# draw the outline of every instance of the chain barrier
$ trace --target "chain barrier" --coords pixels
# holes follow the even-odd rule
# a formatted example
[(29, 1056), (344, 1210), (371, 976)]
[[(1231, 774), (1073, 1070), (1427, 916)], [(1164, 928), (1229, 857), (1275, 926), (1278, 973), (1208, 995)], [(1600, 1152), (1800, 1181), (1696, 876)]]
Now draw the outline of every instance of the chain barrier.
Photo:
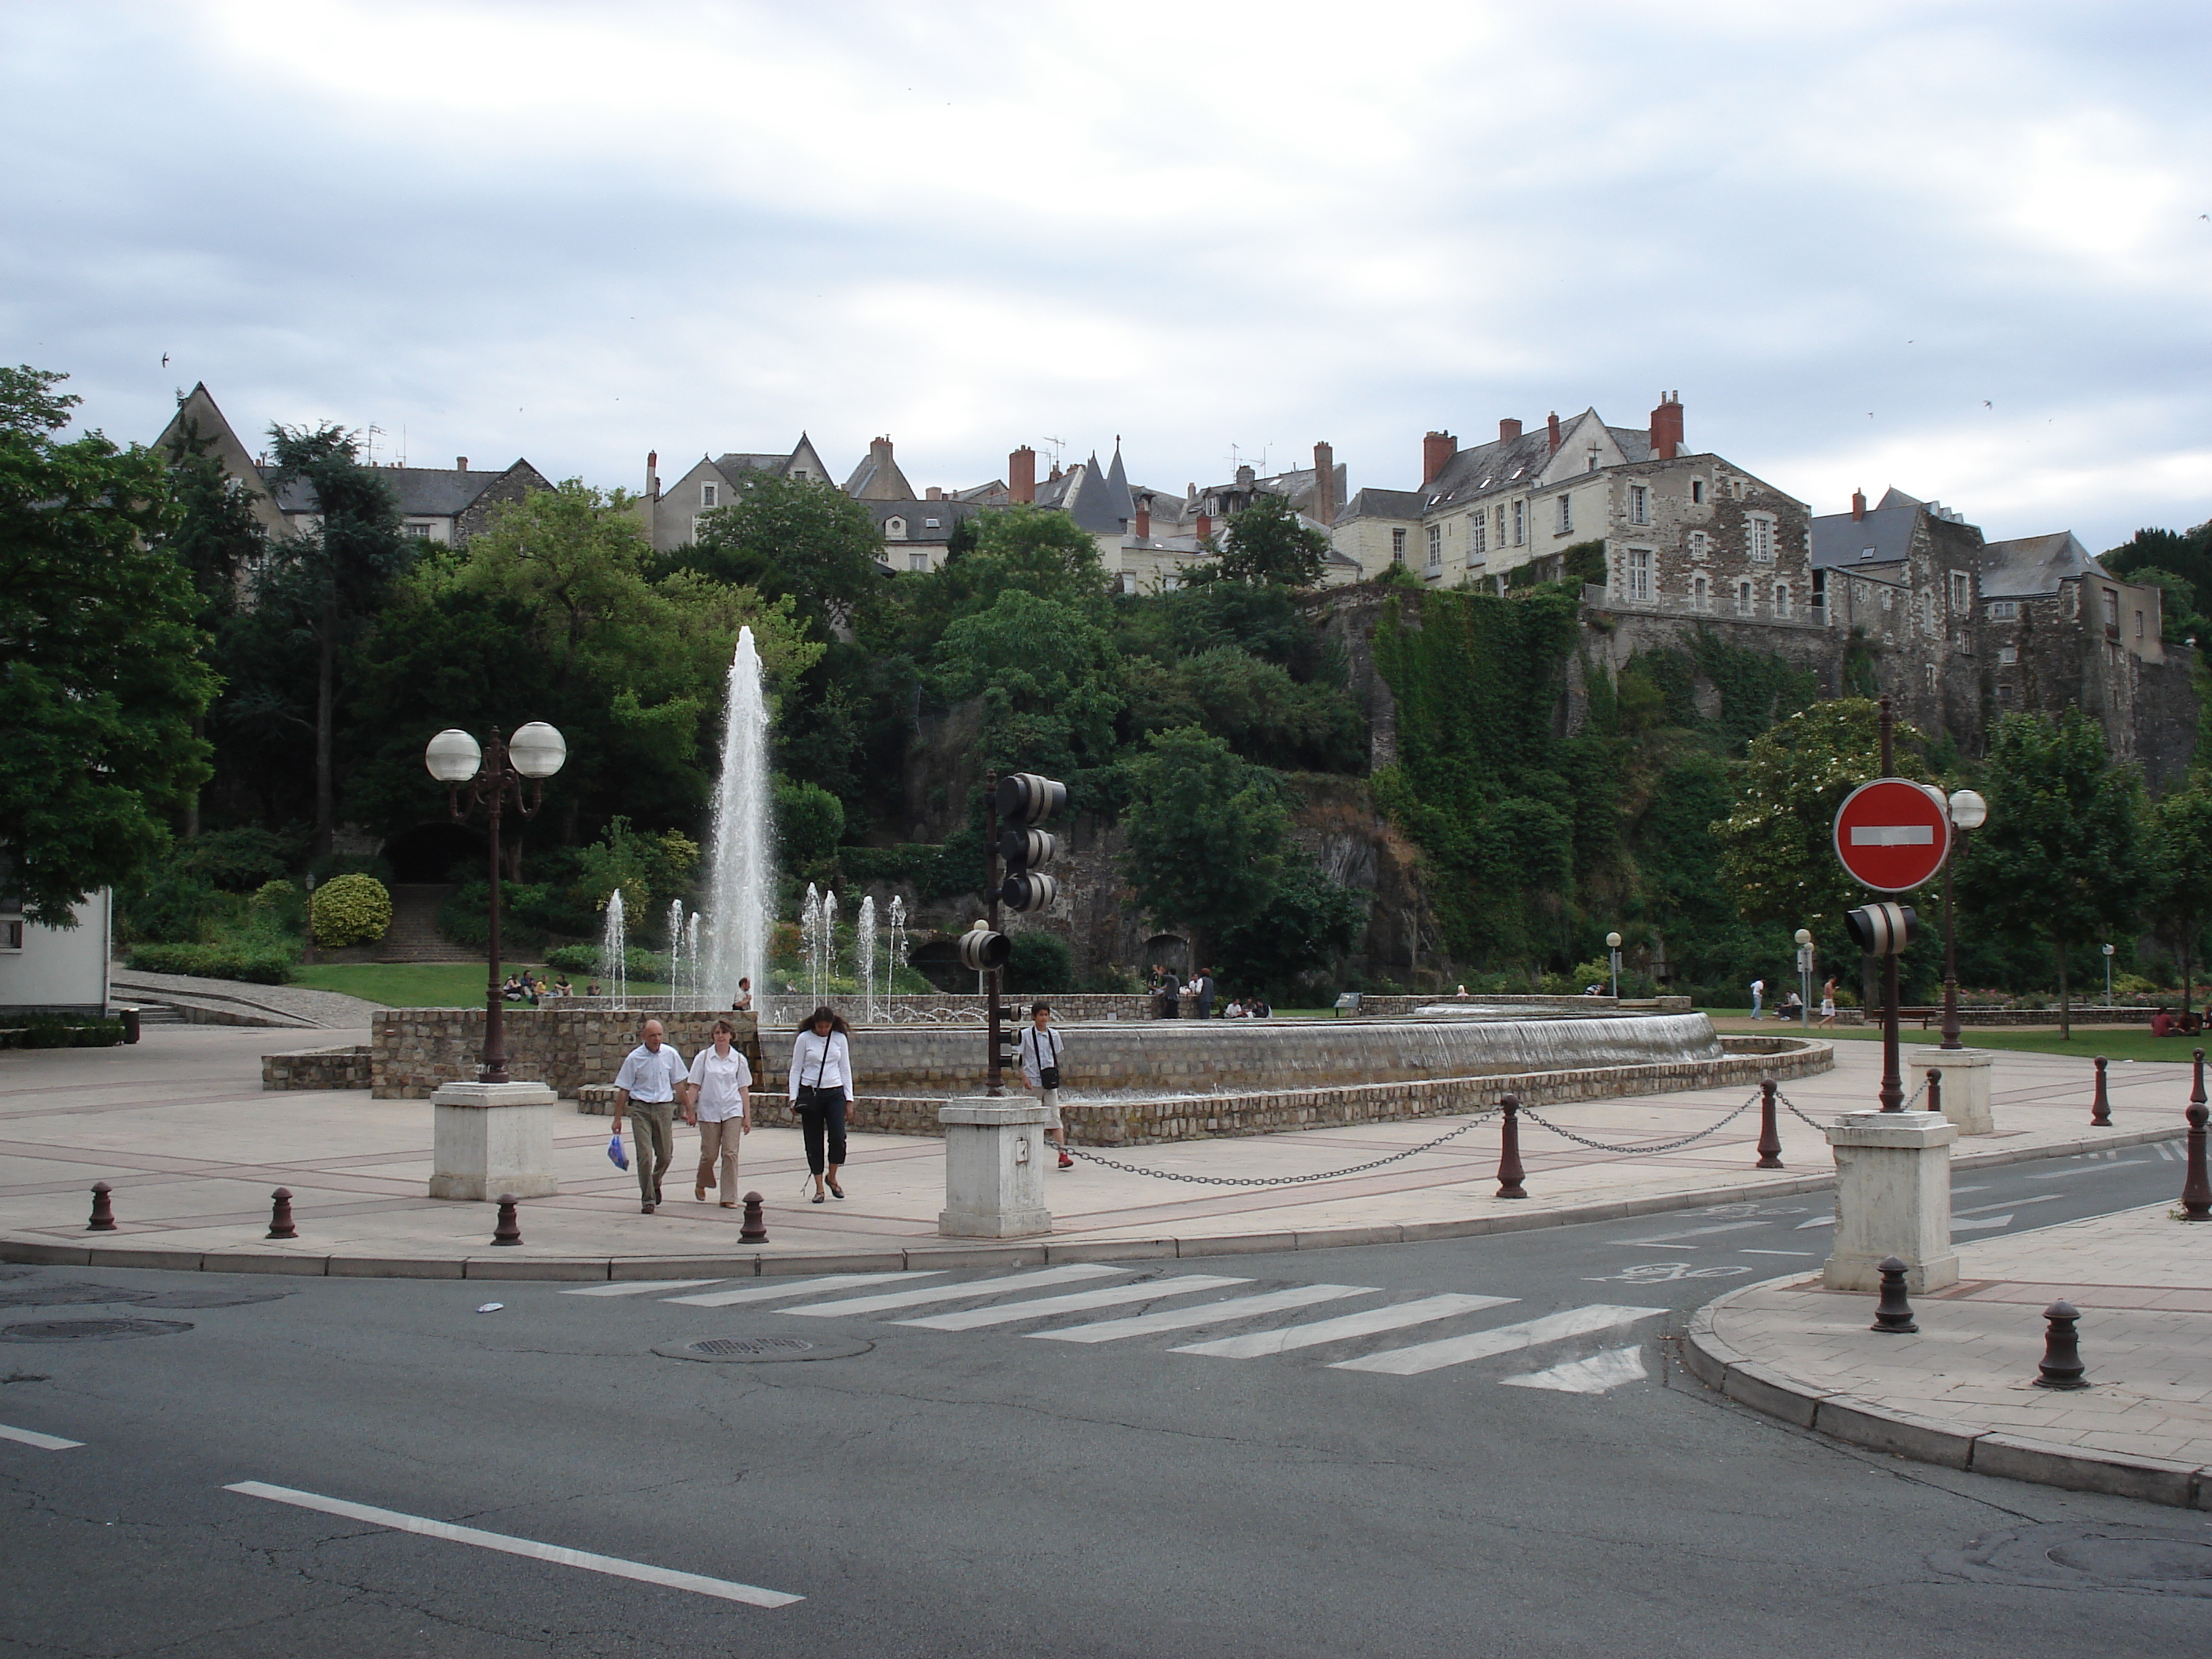
[(1526, 1106), (1520, 1108), (1520, 1115), (1570, 1141), (1589, 1148), (1611, 1153), (1636, 1155), (1667, 1152), (1686, 1146), (1717, 1133), (1759, 1103), (1762, 1095), (1756, 1093), (1723, 1119), (1706, 1128), (1670, 1142), (1647, 1146), (1618, 1146), (1598, 1141), (1552, 1123)]
[(1300, 1176), (1242, 1179), (1209, 1176), (1146, 1168), (1105, 1158), (1071, 1145), (1066, 1150), (1072, 1157), (1100, 1167), (1191, 1184), (1246, 1188), (1289, 1186), (1337, 1179), (1385, 1167), (1446, 1144), (1500, 1112), (1503, 1107), (1492, 1107), (1474, 1116), (1456, 1128), (1425, 1144), (1363, 1164), (1331, 1171)]
[[(1778, 1100), (1795, 1115), (1809, 1127), (1824, 1133), (1835, 1125), (1821, 1123), (1809, 1115), (1787, 1097), (1778, 1091)], [(1920, 1085), (1899, 1109), (1903, 1111), (1911, 1111), (1926, 1092), (1928, 1085), (1924, 1079)]]

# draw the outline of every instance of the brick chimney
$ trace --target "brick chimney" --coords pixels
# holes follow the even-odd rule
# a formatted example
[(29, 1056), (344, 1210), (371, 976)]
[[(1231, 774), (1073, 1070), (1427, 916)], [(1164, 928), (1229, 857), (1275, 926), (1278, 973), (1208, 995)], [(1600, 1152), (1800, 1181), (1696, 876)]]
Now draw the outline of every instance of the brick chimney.
[(1010, 453), (1008, 465), (1009, 495), (1016, 502), (1034, 502), (1036, 499), (1036, 456), (1033, 447), (1024, 445)]
[(1499, 419), (1498, 427), (1499, 441), (1510, 442), (1516, 440), (1522, 435), (1522, 422), (1517, 418), (1506, 417)]
[(928, 486), (926, 491), (926, 499), (930, 501), (938, 501), (944, 499), (944, 493), (940, 486)]
[(1561, 422), (1554, 410), (1549, 414), (1547, 422), (1548, 453), (1556, 453), (1560, 446), (1562, 439)]
[(1662, 392), (1659, 404), (1651, 412), (1650, 419), (1650, 442), (1653, 458), (1658, 459), (1674, 459), (1680, 453), (1684, 447), (1683, 411), (1678, 392)]
[(1863, 520), (1867, 512), (1867, 504), (1866, 498), (1863, 491), (1855, 489), (1851, 497), (1851, 518), (1856, 521)]
[(646, 495), (648, 499), (657, 500), (660, 492), (659, 483), (657, 474), (657, 451), (648, 451), (646, 471)]
[(459, 456), (456, 460), (456, 470), (462, 472), (466, 472), (469, 469), (468, 458), (465, 456)]
[(1314, 447), (1315, 490), (1312, 500), (1311, 515), (1323, 525), (1333, 524), (1336, 513), (1334, 466), (1332, 447), (1325, 441), (1317, 441)]
[(1139, 541), (1150, 540), (1151, 535), (1151, 519), (1153, 498), (1150, 492), (1143, 492), (1137, 495), (1134, 502), (1135, 509), (1134, 532)]
[(1425, 436), (1423, 448), (1423, 470), (1422, 484), (1424, 488), (1433, 482), (1457, 452), (1457, 440), (1447, 432), (1431, 429)]
[(1195, 534), (1197, 541), (1202, 544), (1212, 535), (1212, 518), (1201, 510), (1195, 517)]

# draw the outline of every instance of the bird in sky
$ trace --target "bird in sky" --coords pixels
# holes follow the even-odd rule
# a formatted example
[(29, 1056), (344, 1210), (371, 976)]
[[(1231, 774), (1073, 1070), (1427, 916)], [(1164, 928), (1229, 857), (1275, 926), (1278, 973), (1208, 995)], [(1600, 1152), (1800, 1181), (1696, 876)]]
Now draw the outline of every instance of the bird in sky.
[(165, 352), (162, 356), (161, 360), (161, 366), (165, 368), (168, 366), (170, 360), (170, 355)]
[(1986, 409), (1993, 409), (1993, 404), (1990, 400), (1985, 399), (1983, 402), (1983, 406)]

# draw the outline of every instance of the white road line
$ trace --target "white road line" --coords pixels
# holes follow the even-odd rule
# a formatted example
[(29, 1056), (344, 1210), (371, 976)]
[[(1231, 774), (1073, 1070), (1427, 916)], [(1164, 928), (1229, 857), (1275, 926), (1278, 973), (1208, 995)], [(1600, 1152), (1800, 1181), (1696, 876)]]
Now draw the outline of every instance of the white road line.
[(1623, 1244), (1653, 1245), (1675, 1243), (1681, 1240), (1749, 1229), (1765, 1227), (1772, 1224), (1765, 1218), (1725, 1223), (1680, 1231), (1671, 1233), (1617, 1242)]
[(1035, 1339), (1085, 1343), (1095, 1343), (1222, 1322), (1373, 1292), (1372, 1287), (1316, 1284), (1232, 1298), (1193, 1307), (1171, 1310), (1028, 1334)]
[(1740, 1249), (1737, 1253), (1809, 1258), (1817, 1256), (1817, 1252), (1808, 1252), (1753, 1249), (1747, 1247)]
[(2081, 1174), (2106, 1172), (2120, 1168), (2139, 1166), (2152, 1161), (2148, 1159), (2128, 1159), (2117, 1162), (2087, 1162), (2081, 1167), (2027, 1176), (2025, 1179), (2034, 1181), (2071, 1178)]
[(1954, 1215), (1977, 1215), (2000, 1209), (2012, 1209), (2041, 1202), (2063, 1200), (2066, 1194), (2053, 1193), (1974, 1206), (1954, 1209)]
[(942, 1330), (963, 1330), (1063, 1313), (1150, 1300), (1252, 1282), (1249, 1279), (1207, 1275), (1185, 1275), (1017, 1303), (1010, 1305), (972, 1310), (892, 1322), (905, 1326)]
[(977, 1297), (1099, 1277), (1124, 1275), (1132, 1270), (1100, 1264), (1075, 1264), (1061, 1267), (851, 1299), (781, 1310), (788, 1315), (825, 1317), (871, 1313), (931, 1302)]
[(1575, 1336), (1604, 1331), (1663, 1315), (1667, 1310), (1607, 1304), (1591, 1304), (1520, 1323), (1334, 1363), (1331, 1368), (1410, 1376)]
[(476, 1529), (255, 1481), (227, 1485), (225, 1490), (399, 1530), (766, 1607), (781, 1607), (805, 1599), (799, 1595)]
[(1513, 1304), (1515, 1297), (1446, 1292), (1425, 1298), (1271, 1331), (1218, 1340), (1178, 1347), (1172, 1352), (1237, 1358), (1261, 1358), (1431, 1322), (1462, 1313)]
[(1600, 1395), (1632, 1382), (1644, 1380), (1648, 1375), (1640, 1346), (1628, 1346), (1560, 1364), (1540, 1371), (1500, 1378), (1501, 1385), (1587, 1395)]
[(2168, 1162), (2178, 1161), (2179, 1156), (2174, 1150), (2170, 1143), (2165, 1142), (2153, 1143), (2153, 1148), (2160, 1160)]
[(1952, 1188), (1952, 1194), (1955, 1197), (1987, 1189), (1987, 1183), (1961, 1186), (1954, 1185)]
[(647, 1294), (724, 1282), (720, 1278), (636, 1281), (623, 1281), (593, 1285), (564, 1290), (561, 1294), (605, 1297)]
[(833, 1275), (758, 1283), (739, 1289), (665, 1298), (671, 1304), (719, 1308), (748, 1302), (779, 1299), (850, 1287), (857, 1285), (881, 1283), (892, 1277), (902, 1282), (942, 1277), (939, 1271), (895, 1275), (880, 1272)]
[(1794, 1230), (1800, 1231), (1820, 1228), (1831, 1227), (1837, 1224), (1837, 1218), (1833, 1214), (1825, 1217), (1816, 1218), (1797, 1224)]
[(1951, 1231), (1954, 1237), (1960, 1233), (1997, 1229), (2010, 1225), (2014, 1217), (2008, 1212), (2002, 1215), (1970, 1220), (1954, 1220)]
[(55, 1451), (77, 1448), (86, 1443), (33, 1431), (0, 1425), (0, 1440), (11, 1441), (44, 1450)]

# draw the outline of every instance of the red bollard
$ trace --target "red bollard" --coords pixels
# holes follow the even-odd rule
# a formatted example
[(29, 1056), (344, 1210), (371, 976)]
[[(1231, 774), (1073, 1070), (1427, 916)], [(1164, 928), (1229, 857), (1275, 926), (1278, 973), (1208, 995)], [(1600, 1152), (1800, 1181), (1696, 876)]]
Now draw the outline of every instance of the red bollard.
[(495, 1246), (520, 1246), (524, 1241), (519, 1224), (517, 1206), (518, 1201), (513, 1194), (503, 1194), (497, 1200), (498, 1210), (495, 1233), (490, 1242)]
[(117, 1224), (112, 1209), (110, 1184), (103, 1181), (95, 1182), (92, 1188), (93, 1205), (87, 1230), (92, 1231), (117, 1231)]
[(1501, 1101), (1504, 1115), (1501, 1139), (1501, 1156), (1497, 1177), (1500, 1184), (1496, 1197), (1502, 1199), (1525, 1199), (1528, 1196), (1522, 1184), (1525, 1173), (1520, 1154), (1517, 1120), (1519, 1103), (1516, 1096), (1508, 1093)]
[(271, 1223), (265, 1237), (269, 1239), (293, 1239), (298, 1237), (291, 1210), (292, 1195), (288, 1189), (281, 1188), (274, 1190)]
[(2107, 1087), (2107, 1058), (2099, 1054), (2094, 1060), (2095, 1076), (2091, 1127), (2112, 1127)]
[(740, 1241), (747, 1243), (768, 1243), (769, 1237), (764, 1220), (763, 1195), (757, 1191), (747, 1194), (744, 1196)]
[(1942, 1115), (1942, 1074), (1940, 1069), (1929, 1069), (1927, 1079), (1927, 1103), (1925, 1109), (1931, 1113)]
[(2182, 1197), (2185, 1220), (2191, 1221), (2212, 1220), (2212, 1176), (2208, 1176), (2206, 1146), (2208, 1117), (2212, 1117), (2212, 1112), (2203, 1101), (2191, 1103), (2185, 1114), (2190, 1127), (2187, 1132), (2186, 1172)]
[(1784, 1167), (1780, 1156), (1782, 1149), (1779, 1139), (1777, 1110), (1778, 1085), (1772, 1078), (1761, 1080), (1761, 1127), (1756, 1150), (1759, 1155), (1755, 1168), (1778, 1170)]
[(2193, 1051), (2194, 1079), (2190, 1101), (2191, 1104), (2203, 1105), (2208, 1103), (2204, 1077), (2205, 1050), (2200, 1048)]

